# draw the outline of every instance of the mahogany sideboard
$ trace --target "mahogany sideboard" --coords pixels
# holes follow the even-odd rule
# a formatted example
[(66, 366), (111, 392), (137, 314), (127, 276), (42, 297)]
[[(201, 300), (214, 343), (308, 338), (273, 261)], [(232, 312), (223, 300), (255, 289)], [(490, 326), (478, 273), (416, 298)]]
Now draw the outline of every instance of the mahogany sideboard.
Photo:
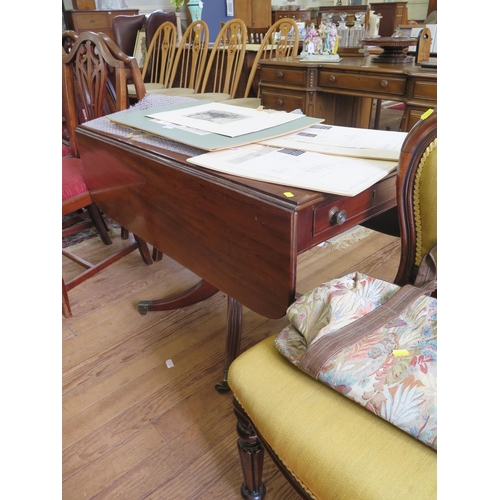
[(136, 15), (140, 11), (137, 9), (123, 9), (119, 10), (70, 10), (66, 11), (67, 29), (74, 30), (78, 34), (86, 31), (103, 32), (113, 40), (114, 40), (112, 29), (112, 19), (119, 15)]
[(395, 100), (406, 104), (401, 127), (401, 131), (408, 131), (419, 119), (422, 113), (437, 106), (437, 70), (422, 68), (413, 64), (373, 64), (370, 55), (365, 57), (345, 57), (338, 63), (302, 61), (298, 58), (269, 59), (260, 61), (261, 76), (260, 85), (262, 104), (267, 108), (288, 111), (299, 109), (306, 115), (325, 119), (325, 123), (363, 128), (369, 128), (372, 99)]
[(340, 196), (252, 180), (225, 174), (187, 163), (187, 155), (150, 145), (128, 136), (120, 136), (92, 128), (92, 121), (77, 128), (77, 139), (87, 182), (93, 198), (99, 208), (118, 223), (191, 271), (201, 279), (200, 283), (186, 292), (167, 299), (139, 302), (139, 311), (144, 314), (148, 311), (175, 309), (199, 302), (220, 290), (228, 296), (228, 328), (223, 382), (217, 386), (218, 390), (227, 390), (226, 375), (231, 362), (239, 352), (241, 329), (242, 305), (267, 318), (281, 318), (296, 297), (297, 259), (299, 254), (352, 227), (396, 207), (396, 172), (392, 173), (368, 189), (353, 197)]

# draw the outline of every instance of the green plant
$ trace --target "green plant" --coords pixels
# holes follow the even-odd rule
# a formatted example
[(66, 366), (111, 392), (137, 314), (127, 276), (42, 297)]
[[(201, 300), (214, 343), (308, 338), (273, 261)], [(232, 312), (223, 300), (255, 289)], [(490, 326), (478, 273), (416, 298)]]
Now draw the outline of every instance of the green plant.
[(183, 5), (185, 0), (170, 0), (170, 2), (176, 9), (177, 10)]

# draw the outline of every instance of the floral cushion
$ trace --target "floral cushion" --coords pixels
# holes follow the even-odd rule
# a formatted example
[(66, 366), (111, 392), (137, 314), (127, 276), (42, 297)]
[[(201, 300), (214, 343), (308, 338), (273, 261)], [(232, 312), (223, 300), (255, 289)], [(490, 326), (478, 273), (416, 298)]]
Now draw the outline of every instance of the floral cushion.
[[(327, 355), (316, 376), (319, 380), (431, 447), (437, 450), (437, 299), (423, 295), (416, 299), (400, 314), (381, 327), (377, 328), (331, 356)], [(292, 323), (277, 335), (275, 344), (281, 354), (305, 371), (301, 363), (307, 351), (325, 335), (334, 336), (335, 332), (381, 306), (401, 288), (396, 285), (361, 273), (355, 272), (323, 284), (305, 294), (288, 308), (287, 315)]]

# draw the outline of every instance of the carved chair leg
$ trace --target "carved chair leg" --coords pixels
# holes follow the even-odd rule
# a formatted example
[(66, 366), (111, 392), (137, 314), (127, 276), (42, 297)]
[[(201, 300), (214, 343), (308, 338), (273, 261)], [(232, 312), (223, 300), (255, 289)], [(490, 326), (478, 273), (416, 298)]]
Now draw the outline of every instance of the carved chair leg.
[(235, 398), (233, 398), (234, 412), (238, 420), (236, 428), (239, 437), (238, 442), (238, 448), (243, 475), (243, 483), (240, 490), (242, 498), (246, 500), (263, 500), (266, 495), (266, 489), (262, 479), (263, 464), (265, 451), (252, 427), (246, 414)]

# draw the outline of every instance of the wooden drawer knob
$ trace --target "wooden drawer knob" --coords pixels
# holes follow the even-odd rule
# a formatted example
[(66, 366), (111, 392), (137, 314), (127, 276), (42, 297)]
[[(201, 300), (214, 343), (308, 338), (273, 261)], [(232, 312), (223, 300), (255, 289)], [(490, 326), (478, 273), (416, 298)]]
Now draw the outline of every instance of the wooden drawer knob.
[(284, 75), (282, 71), (278, 71), (277, 76), (279, 78), (283, 78)]
[(329, 82), (333, 83), (334, 81), (335, 83), (336, 79), (334, 75), (330, 75), (329, 78)]
[(342, 225), (346, 220), (347, 218), (346, 211), (344, 210), (340, 210), (336, 207), (334, 207), (329, 210), (328, 215), (329, 222), (332, 224)]
[(387, 80), (383, 79), (385, 80), (381, 80), (380, 85), (383, 88), (387, 87), (388, 83)]

